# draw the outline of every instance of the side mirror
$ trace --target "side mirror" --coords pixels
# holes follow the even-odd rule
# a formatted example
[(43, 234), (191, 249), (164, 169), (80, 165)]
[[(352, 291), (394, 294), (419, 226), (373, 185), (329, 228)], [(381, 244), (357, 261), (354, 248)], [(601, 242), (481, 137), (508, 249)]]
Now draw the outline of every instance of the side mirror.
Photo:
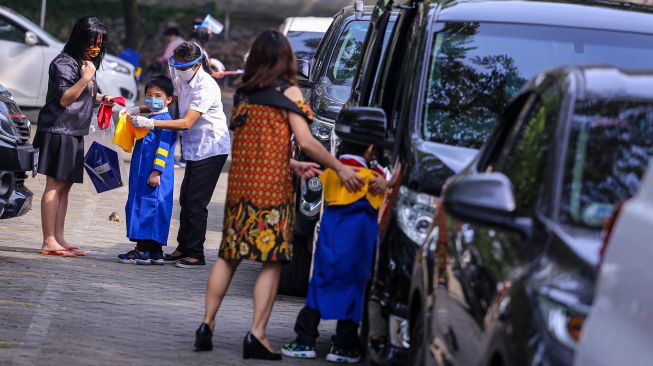
[(298, 77), (300, 78), (309, 79), (310, 71), (310, 62), (309, 60), (299, 59), (297, 62)]
[(450, 181), (445, 190), (443, 196), (444, 207), (449, 214), (461, 220), (479, 224), (493, 226), (517, 232), (526, 237), (530, 237), (532, 230), (532, 220), (527, 218), (516, 218), (516, 205), (511, 183), (503, 173), (482, 173), (477, 175), (464, 176)]
[(37, 45), (39, 42), (38, 36), (34, 33), (30, 31), (27, 31), (25, 34), (25, 40), (24, 40), (26, 45), (31, 46)]
[(335, 123), (335, 133), (344, 141), (361, 144), (375, 144), (380, 147), (387, 148), (392, 146), (392, 142), (386, 140), (387, 122), (385, 111), (381, 108), (367, 107), (345, 107), (340, 112)]

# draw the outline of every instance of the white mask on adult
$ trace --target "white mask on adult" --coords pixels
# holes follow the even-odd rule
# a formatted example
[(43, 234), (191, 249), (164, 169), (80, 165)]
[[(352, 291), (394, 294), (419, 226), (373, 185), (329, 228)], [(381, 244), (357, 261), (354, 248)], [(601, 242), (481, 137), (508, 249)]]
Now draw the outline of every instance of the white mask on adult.
[(187, 70), (176, 70), (176, 73), (180, 80), (185, 82), (189, 82), (193, 77), (196, 73), (198, 71), (193, 68), (195, 67), (192, 67)]

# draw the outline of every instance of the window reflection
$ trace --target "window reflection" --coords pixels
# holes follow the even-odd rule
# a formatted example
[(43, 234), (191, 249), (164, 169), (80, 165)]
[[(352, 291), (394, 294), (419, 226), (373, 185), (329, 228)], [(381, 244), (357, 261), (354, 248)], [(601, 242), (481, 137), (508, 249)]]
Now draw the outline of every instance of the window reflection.
[(593, 229), (601, 228), (605, 220), (609, 218), (618, 204), (631, 197), (639, 190), (640, 182), (653, 152), (653, 106), (650, 102), (591, 100), (577, 103), (573, 119), (569, 146), (566, 160), (561, 213), (561, 220), (565, 223)]

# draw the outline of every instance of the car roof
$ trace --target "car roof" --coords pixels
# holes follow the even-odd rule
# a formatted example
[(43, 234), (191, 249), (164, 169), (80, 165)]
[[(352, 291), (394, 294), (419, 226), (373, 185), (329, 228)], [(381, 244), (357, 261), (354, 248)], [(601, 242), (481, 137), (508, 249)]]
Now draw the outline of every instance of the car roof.
[(288, 31), (307, 32), (319, 32), (324, 33), (327, 31), (333, 20), (333, 18), (329, 17), (295, 17), (291, 18), (287, 18), (286, 22), (288, 22)]
[(606, 99), (618, 99), (649, 100), (653, 103), (653, 69), (649, 70), (628, 70), (607, 66), (587, 66), (578, 68), (582, 76), (582, 80), (579, 86), (579, 98)]
[[(351, 16), (354, 16), (356, 12), (354, 7), (352, 6), (344, 6), (339, 12), (334, 15), (334, 19), (338, 14), (342, 13), (344, 17), (345, 16), (347, 17)], [(375, 6), (367, 5), (365, 5), (360, 13), (364, 16), (371, 16), (375, 8)]]
[(545, 25), (642, 33), (653, 34), (653, 9), (639, 4), (600, 0), (596, 1), (571, 0), (567, 2), (562, 2), (542, 0), (533, 1), (517, 0), (451, 0), (444, 3), (437, 20), (446, 21), (469, 21), (518, 23), (538, 25)]
[(577, 82), (568, 85), (575, 85), (573, 98), (577, 100), (591, 99), (596, 100), (604, 99), (609, 100), (649, 100), (653, 104), (653, 67), (649, 70), (631, 70), (605, 65), (582, 65), (578, 66), (566, 66), (556, 67), (540, 73), (527, 82), (519, 93), (514, 99), (518, 98), (522, 95), (547, 89), (552, 81), (561, 81), (573, 79)]

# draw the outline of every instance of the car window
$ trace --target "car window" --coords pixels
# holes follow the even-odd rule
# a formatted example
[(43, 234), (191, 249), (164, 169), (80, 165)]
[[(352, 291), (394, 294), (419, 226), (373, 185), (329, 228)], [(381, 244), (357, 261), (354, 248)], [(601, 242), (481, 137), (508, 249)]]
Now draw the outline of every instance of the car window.
[(515, 197), (516, 205), (516, 214), (520, 216), (530, 216), (534, 211), (538, 195), (541, 190), (542, 175), (546, 167), (547, 158), (546, 154), (551, 144), (551, 133), (559, 113), (560, 97), (559, 88), (553, 87), (540, 97), (534, 96), (529, 108), (520, 116), (505, 140), (501, 145), (502, 150), (495, 165), (496, 169), (504, 174), (510, 179)]
[(298, 60), (311, 60), (320, 43), (324, 33), (320, 32), (292, 31), (288, 31), (287, 37), (295, 55)]
[(652, 102), (634, 101), (619, 101), (590, 100), (577, 103), (573, 116), (568, 149), (566, 157), (560, 216), (560, 220), (566, 224), (592, 229), (600, 229), (604, 223), (612, 214), (616, 206), (634, 195), (637, 191), (649, 161), (653, 153), (653, 106)]
[(490, 23), (448, 23), (443, 31), (437, 33), (434, 37), (423, 112), (422, 135), (426, 140), (457, 146), (479, 148), (484, 142), (494, 125), (497, 117), (525, 82), (539, 72), (557, 65), (608, 64), (620, 67), (637, 69), (648, 68), (653, 57), (653, 36), (640, 34), (548, 26)]
[(331, 59), (327, 68), (327, 76), (332, 84), (337, 85), (344, 85), (351, 86), (357, 70), (357, 66), (361, 55), (362, 46), (366, 36), (369, 23), (369, 21), (353, 21), (347, 24), (340, 36), (332, 54)]
[(3, 18), (0, 18), (0, 40), (15, 42), (20, 43), (25, 43), (25, 33), (14, 25)]

